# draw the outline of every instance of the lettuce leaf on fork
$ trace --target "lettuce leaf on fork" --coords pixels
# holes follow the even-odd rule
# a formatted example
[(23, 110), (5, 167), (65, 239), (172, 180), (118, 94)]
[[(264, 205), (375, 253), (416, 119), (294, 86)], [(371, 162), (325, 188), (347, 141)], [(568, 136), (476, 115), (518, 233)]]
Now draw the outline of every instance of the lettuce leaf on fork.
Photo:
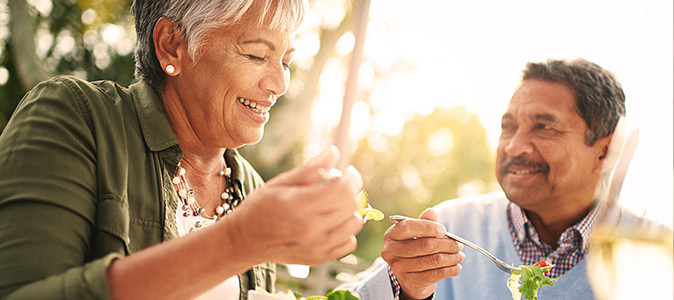
[(379, 221), (384, 218), (384, 214), (380, 211), (370, 206), (369, 201), (369, 197), (363, 188), (357, 196), (358, 204), (359, 202), (359, 207), (358, 211), (362, 218), (364, 223), (370, 220)]
[(521, 270), (519, 274), (512, 274), (508, 280), (507, 285), (512, 294), (514, 300), (520, 300), (522, 295), (527, 300), (538, 300), (537, 293), (540, 286), (545, 285), (554, 286), (554, 281), (557, 279), (552, 279), (544, 275), (554, 266), (543, 260), (534, 265), (524, 265), (517, 267)]

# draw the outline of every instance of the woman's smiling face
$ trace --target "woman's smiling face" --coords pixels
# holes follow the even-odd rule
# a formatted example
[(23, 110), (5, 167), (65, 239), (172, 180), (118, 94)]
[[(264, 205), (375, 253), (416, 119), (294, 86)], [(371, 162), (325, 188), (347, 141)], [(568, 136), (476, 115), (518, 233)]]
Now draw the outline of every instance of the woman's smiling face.
[(181, 66), (180, 80), (176, 82), (176, 90), (192, 132), (201, 143), (206, 146), (233, 148), (258, 142), (263, 137), (264, 127), (269, 118), (269, 111), (279, 96), (285, 93), (289, 85), (290, 73), (289, 66), (293, 53), (293, 34), (258, 26), (255, 11), (251, 11), (234, 25), (217, 28), (206, 33), (205, 39), (196, 62), (187, 59)]

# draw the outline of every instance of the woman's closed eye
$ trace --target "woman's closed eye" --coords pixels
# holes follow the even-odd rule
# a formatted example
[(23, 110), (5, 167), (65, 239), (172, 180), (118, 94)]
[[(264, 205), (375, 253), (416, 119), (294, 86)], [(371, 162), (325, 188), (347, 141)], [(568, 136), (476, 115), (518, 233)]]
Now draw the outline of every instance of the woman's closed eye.
[(265, 62), (266, 60), (266, 58), (253, 55), (247, 54), (249, 55), (246, 55), (248, 58), (254, 61), (261, 62)]
[[(267, 58), (249, 54), (245, 56), (249, 57), (248, 58), (256, 62), (263, 63), (268, 61), (268, 59)], [(282, 61), (281, 63), (284, 69), (286, 69), (286, 70), (290, 68), (290, 62), (288, 62)]]

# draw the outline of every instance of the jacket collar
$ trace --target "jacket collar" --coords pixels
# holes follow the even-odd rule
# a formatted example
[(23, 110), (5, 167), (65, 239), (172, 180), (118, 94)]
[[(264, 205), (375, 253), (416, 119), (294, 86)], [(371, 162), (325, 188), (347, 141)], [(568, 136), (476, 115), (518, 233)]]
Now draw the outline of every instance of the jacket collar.
[(144, 139), (151, 151), (161, 151), (178, 144), (178, 140), (171, 127), (165, 110), (157, 92), (147, 83), (142, 80), (130, 86), (136, 108)]
[[(147, 82), (142, 80), (130, 86), (144, 139), (151, 151), (162, 151), (178, 145), (178, 140), (169, 123), (168, 118), (158, 94)], [(236, 149), (227, 149), (224, 155), (227, 164), (232, 170), (232, 179), (241, 183), (243, 180), (243, 162), (240, 155)], [(176, 163), (181, 160), (182, 155), (175, 153), (175, 155), (169, 155)]]

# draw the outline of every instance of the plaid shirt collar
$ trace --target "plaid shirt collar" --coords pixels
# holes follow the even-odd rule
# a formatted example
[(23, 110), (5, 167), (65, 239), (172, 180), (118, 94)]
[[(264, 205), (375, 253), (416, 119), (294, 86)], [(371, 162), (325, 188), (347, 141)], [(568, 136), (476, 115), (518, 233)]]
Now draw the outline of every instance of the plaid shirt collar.
[[(595, 206), (582, 220), (573, 226), (566, 229), (562, 234), (558, 242), (560, 248), (565, 245), (570, 246), (580, 246), (580, 250), (586, 254), (592, 230), (590, 228), (594, 225), (598, 212), (598, 206)], [(545, 242), (541, 241), (533, 225), (526, 215), (523, 209), (512, 202), (508, 204), (508, 220), (514, 228), (517, 239), (514, 241), (521, 244), (525, 239), (529, 239), (537, 245), (541, 247), (548, 246)]]
[[(511, 202), (507, 207), (507, 218), (513, 241), (518, 253), (524, 264), (531, 265), (543, 259), (547, 260), (556, 266), (547, 275), (553, 278), (561, 276), (580, 262), (587, 252), (593, 228), (596, 222), (599, 211), (599, 206), (595, 206), (581, 221), (565, 230), (560, 237), (558, 244), (558, 248), (553, 251), (552, 247), (541, 240), (531, 222), (527, 217), (522, 208)], [(609, 212), (610, 220), (617, 220), (620, 211), (615, 209)]]

